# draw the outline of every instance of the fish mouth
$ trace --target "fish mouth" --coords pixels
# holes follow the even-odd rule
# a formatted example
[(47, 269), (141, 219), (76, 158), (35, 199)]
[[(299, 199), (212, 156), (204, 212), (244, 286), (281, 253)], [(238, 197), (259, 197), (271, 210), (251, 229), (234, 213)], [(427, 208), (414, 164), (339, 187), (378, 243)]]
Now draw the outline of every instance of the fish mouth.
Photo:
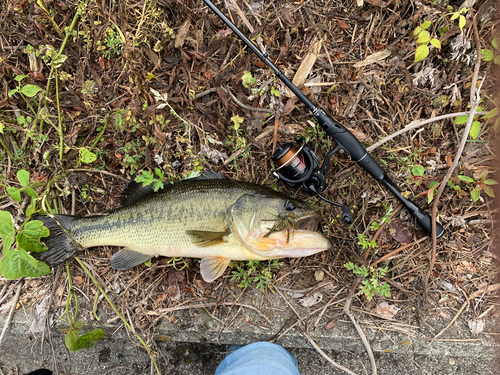
[(296, 230), (315, 231), (318, 226), (318, 225), (321, 220), (321, 215), (319, 215), (317, 211), (312, 210), (310, 211), (306, 211), (296, 223)]

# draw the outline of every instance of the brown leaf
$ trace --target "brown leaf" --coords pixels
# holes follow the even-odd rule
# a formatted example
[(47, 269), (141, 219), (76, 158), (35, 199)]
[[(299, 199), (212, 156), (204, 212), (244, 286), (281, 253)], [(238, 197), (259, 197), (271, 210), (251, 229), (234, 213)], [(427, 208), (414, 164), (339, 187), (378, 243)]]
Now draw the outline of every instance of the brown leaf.
[(286, 103), (283, 111), (282, 116), (285, 116), (289, 114), (296, 108), (295, 106), (296, 98), (290, 98)]
[(177, 301), (181, 299), (181, 294), (179, 286), (176, 282), (175, 284), (169, 285), (168, 288), (168, 294), (171, 301), (173, 302)]
[(160, 127), (155, 123), (153, 129), (155, 138), (162, 143), (166, 143), (166, 137), (165, 133), (161, 131)]
[(394, 305), (390, 305), (386, 302), (384, 302), (380, 304), (372, 311), (374, 312), (379, 316), (385, 319), (393, 319), (394, 317), (400, 309), (396, 306)]
[(295, 24), (295, 21), (288, 11), (284, 8), (281, 9), (284, 16), (288, 23), (293, 24), (291, 25)]
[(225, 39), (230, 35), (232, 34), (232, 30), (229, 28), (225, 28), (227, 29), (221, 30), (213, 37), (216, 39)]
[(389, 6), (392, 2), (392, 0), (386, 1), (388, 2), (383, 2), (380, 0), (367, 0), (368, 2), (369, 3), (374, 6), (383, 8)]
[(217, 93), (219, 97), (223, 102), (226, 107), (228, 106), (228, 96), (226, 92), (226, 91), (219, 87), (217, 87)]
[(451, 167), (452, 165), (452, 160), (450, 156), (448, 155), (445, 156), (445, 161), (448, 166)]
[(335, 326), (336, 320), (332, 320), (328, 322), (325, 327), (326, 330), (330, 330), (331, 329)]
[(212, 77), (212, 73), (209, 68), (204, 72), (204, 75), (207, 80), (211, 80), (213, 76)]
[(410, 237), (406, 230), (396, 224), (391, 223), (390, 226), (391, 230), (389, 231), (392, 237), (397, 241), (402, 243), (406, 243), (410, 241)]
[(344, 30), (346, 30), (346, 31), (350, 29), (350, 26), (345, 22), (336, 18), (337, 22), (338, 22), (340, 27)]
[(74, 276), (74, 281), (76, 285), (80, 285), (83, 284), (84, 280), (82, 276), (76, 276), (75, 278)]
[(191, 19), (188, 17), (187, 19), (179, 29), (176, 36), (175, 42), (174, 44), (175, 48), (179, 48), (183, 45), (188, 34), (191, 23)]

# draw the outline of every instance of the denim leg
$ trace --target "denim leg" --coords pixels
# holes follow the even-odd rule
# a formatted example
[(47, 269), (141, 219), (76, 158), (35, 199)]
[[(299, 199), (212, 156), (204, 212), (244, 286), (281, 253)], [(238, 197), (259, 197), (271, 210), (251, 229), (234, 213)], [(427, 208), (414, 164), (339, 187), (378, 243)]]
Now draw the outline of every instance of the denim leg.
[(216, 370), (215, 375), (300, 375), (298, 368), (296, 358), (290, 352), (278, 345), (266, 342), (258, 342), (252, 344), (246, 345), (227, 355)]

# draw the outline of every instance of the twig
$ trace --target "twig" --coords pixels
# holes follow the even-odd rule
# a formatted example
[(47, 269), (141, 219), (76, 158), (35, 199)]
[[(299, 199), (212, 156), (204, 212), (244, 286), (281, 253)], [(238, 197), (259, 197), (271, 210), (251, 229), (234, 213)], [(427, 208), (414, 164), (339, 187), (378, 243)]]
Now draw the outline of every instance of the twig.
[(224, 165), (228, 164), (233, 160), (237, 158), (242, 154), (248, 150), (253, 144), (254, 143), (267, 136), (272, 132), (274, 131), (274, 126), (268, 126), (268, 127), (264, 129), (264, 131), (255, 138), (253, 143), (251, 143), (246, 146), (241, 148), (230, 156), (229, 158), (224, 161)]
[(447, 326), (440, 331), (434, 338), (435, 339), (437, 338), (445, 332), (456, 320), (472, 299), (484, 293), (487, 293), (495, 291), (500, 290), (500, 284), (494, 284), (489, 286), (478, 290), (470, 295), (470, 297), (465, 296), (467, 299), (451, 321), (449, 322)]
[(314, 341), (307, 333), (305, 330), (302, 330), (302, 333), (307, 339), (310, 343), (320, 354), (320, 355), (333, 365), (333, 366), (338, 368), (344, 371), (349, 374), (353, 375), (357, 375), (355, 373), (341, 365), (332, 360)]
[[(438, 116), (430, 119), (424, 120), (414, 124), (409, 125), (402, 129), (392, 134), (371, 146), (367, 148), (367, 151), (370, 152), (385, 143), (400, 135), (405, 133), (409, 131), (420, 127), (427, 124), (445, 119), (458, 117), (459, 116), (464, 116), (470, 114), (470, 112), (460, 112)], [(476, 112), (476, 115), (483, 115), (487, 114), (487, 112)]]
[(9, 326), (19, 298), (21, 290), (23, 285), (23, 280), (25, 279), (21, 279), (21, 281), (18, 286), (18, 288), (11, 307), (8, 317), (1, 334), (0, 337), (0, 347), (2, 342), (6, 331)]
[[(219, 89), (223, 90), (226, 94), (230, 95), (233, 101), (238, 105), (244, 109), (255, 112), (261, 112), (270, 113), (274, 115), (275, 113), (274, 111), (264, 108), (254, 107), (244, 104), (240, 101), (237, 98), (231, 91), (223, 87), (219, 87)], [(194, 96), (194, 99), (198, 99), (209, 94), (217, 92), (217, 88), (213, 88), (206, 90)]]
[[(303, 329), (301, 329), (302, 333), (308, 340), (315, 349), (327, 360), (335, 367), (336, 367), (352, 375), (356, 375), (356, 373), (355, 373), (341, 365), (337, 363), (333, 360), (323, 351), (319, 347), (312, 339), (307, 332)], [(297, 311), (295, 309), (279, 290), (278, 291), (278, 292), (288, 305), (295, 314), (296, 314), (300, 322), (301, 318)]]
[(9, 298), (8, 297), (19, 283), (21, 283), (22, 279), (16, 282), (14, 286), (13, 286), (4, 294), (0, 300), (0, 305), (5, 299)]
[(373, 267), (379, 263), (393, 256), (403, 250), (407, 248), (415, 245), (420, 243), (429, 238), (430, 237), (426, 236), (416, 241), (400, 247), (393, 251), (385, 255), (376, 261), (371, 264), (370, 267)]
[(348, 296), (345, 303), (343, 311), (351, 320), (355, 327), (358, 333), (361, 338), (366, 350), (369, 357), (372, 368), (372, 374), (377, 375), (377, 368), (374, 356), (369, 342), (361, 327), (359, 325), (353, 315), (350, 311), (350, 307), (354, 293), (362, 279), (361, 277), (357, 277), (354, 281)]
[(120, 179), (125, 182), (129, 182), (129, 179), (127, 179), (121, 176), (102, 170), (90, 169), (79, 168), (75, 169), (68, 169), (67, 172), (85, 172), (100, 173), (104, 174)]
[[(467, 140), (470, 132), (474, 117), (478, 108), (480, 99), (479, 95), (480, 87), (476, 89), (476, 85), (481, 64), (481, 46), (478, 33), (475, 16), (473, 16), (472, 23), (476, 40), (477, 56), (477, 61), (471, 83), (470, 94), (470, 99), (471, 109), (468, 120), (463, 133), (461, 142), (452, 164), (442, 182), (436, 195), (432, 208), (432, 250), (430, 263), (428, 271), (424, 279), (424, 294), (427, 294), (428, 281), (433, 269), (436, 258), (437, 249), (436, 226), (437, 208), (442, 193), (447, 184), (447, 182), (458, 165)], [(480, 86), (482, 85), (483, 79)]]

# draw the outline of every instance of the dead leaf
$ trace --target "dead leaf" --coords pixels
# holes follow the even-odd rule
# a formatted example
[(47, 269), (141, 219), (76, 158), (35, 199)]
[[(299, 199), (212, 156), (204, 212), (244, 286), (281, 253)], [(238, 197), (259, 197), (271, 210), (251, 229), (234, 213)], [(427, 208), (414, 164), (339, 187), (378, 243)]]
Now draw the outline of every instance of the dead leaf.
[(284, 8), (281, 9), (284, 16), (288, 23), (292, 24), (293, 26), (295, 23), (295, 21), (288, 11)]
[[(300, 86), (304, 84), (314, 65), (318, 56), (322, 44), (322, 40), (317, 41), (310, 46), (309, 51), (303, 60), (296, 73), (292, 81), (296, 86)], [(288, 90), (289, 97), (293, 97), (295, 96), (292, 92)]]
[(175, 48), (179, 48), (183, 45), (188, 34), (191, 23), (191, 19), (188, 17), (187, 19), (179, 29), (176, 36), (174, 44)]
[(232, 30), (229, 28), (225, 28), (227, 29), (221, 30), (213, 37), (216, 39), (225, 39), (230, 35), (232, 34)]
[(336, 18), (337, 22), (338, 22), (340, 27), (344, 30), (346, 30), (346, 31), (350, 29), (350, 26), (345, 22)]
[(332, 320), (328, 322), (325, 327), (326, 330), (330, 330), (331, 329), (335, 326), (336, 320)]
[(316, 271), (315, 272), (315, 280), (318, 281), (322, 281), (324, 278), (324, 271), (320, 270)]
[(381, 51), (373, 54), (367, 57), (363, 61), (353, 64), (353, 67), (358, 68), (369, 65), (382, 60), (390, 56), (392, 52), (388, 49)]
[(405, 229), (401, 227), (396, 224), (391, 223), (390, 226), (390, 235), (397, 241), (401, 243), (406, 243), (410, 241), (410, 237), (408, 233)]
[(76, 285), (80, 285), (83, 284), (84, 280), (82, 276), (76, 276), (75, 278), (74, 276), (74, 281)]
[(468, 325), (470, 329), (472, 334), (475, 335), (479, 334), (479, 333), (483, 332), (485, 325), (485, 323), (483, 319), (479, 319), (477, 320), (470, 320), (468, 321)]
[(445, 156), (445, 161), (448, 166), (451, 167), (452, 165), (452, 160), (450, 156), (448, 155)]
[(319, 303), (323, 298), (323, 294), (320, 292), (315, 292), (314, 294), (304, 298), (300, 300), (299, 301), (300, 304), (305, 307), (310, 307), (315, 305)]
[(165, 133), (161, 131), (160, 127), (155, 123), (153, 129), (155, 138), (162, 143), (166, 143), (166, 135)]
[(34, 319), (31, 325), (31, 332), (36, 333), (43, 332), (45, 328), (45, 324), (47, 319), (49, 328), (53, 322), (53, 314), (49, 314), (50, 308), (49, 304), (50, 296), (45, 296), (42, 300), (36, 307), (38, 317)]
[(295, 106), (296, 98), (290, 98), (286, 103), (283, 111), (282, 116), (285, 116), (291, 113), (295, 108)]
[(392, 0), (386, 1), (388, 2), (383, 2), (380, 0), (367, 0), (368, 2), (369, 3), (374, 6), (383, 8), (389, 6), (392, 2)]
[(393, 319), (394, 317), (400, 309), (397, 306), (393, 305), (389, 305), (389, 303), (385, 302), (384, 302), (380, 304), (372, 311), (374, 312), (379, 316), (385, 319)]

